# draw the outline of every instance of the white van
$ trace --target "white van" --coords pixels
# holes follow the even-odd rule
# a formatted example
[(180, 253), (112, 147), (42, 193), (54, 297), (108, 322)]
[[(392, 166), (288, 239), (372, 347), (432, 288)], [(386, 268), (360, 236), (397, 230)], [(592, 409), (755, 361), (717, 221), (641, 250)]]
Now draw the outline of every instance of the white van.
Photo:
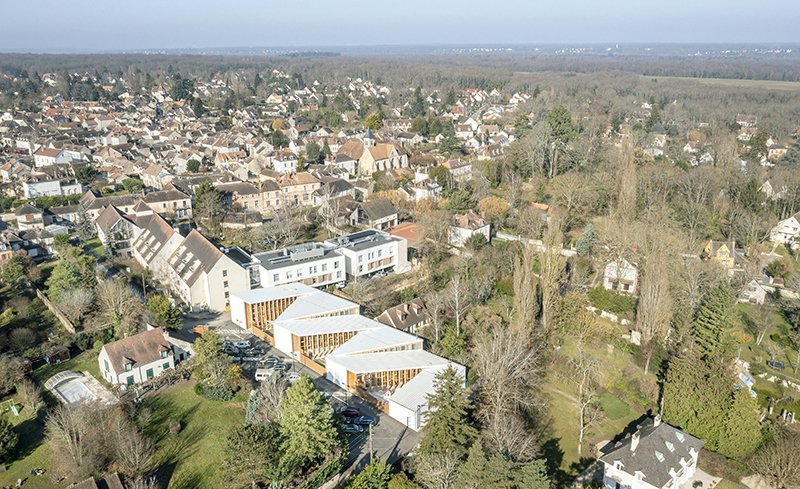
[(274, 375), (276, 371), (268, 368), (258, 368), (256, 371), (255, 376), (255, 380), (259, 382), (260, 382), (268, 378), (272, 375)]

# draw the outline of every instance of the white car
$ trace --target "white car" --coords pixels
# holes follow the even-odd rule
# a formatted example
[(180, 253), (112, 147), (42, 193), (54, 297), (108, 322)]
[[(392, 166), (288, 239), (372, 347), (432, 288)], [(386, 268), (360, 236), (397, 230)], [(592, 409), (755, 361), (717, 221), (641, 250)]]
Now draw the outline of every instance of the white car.
[(251, 346), (250, 342), (245, 340), (241, 340), (243, 341), (237, 341), (233, 343), (234, 346), (238, 348), (250, 348)]
[(300, 374), (296, 372), (293, 372), (288, 375), (287, 380), (292, 384), (300, 380)]

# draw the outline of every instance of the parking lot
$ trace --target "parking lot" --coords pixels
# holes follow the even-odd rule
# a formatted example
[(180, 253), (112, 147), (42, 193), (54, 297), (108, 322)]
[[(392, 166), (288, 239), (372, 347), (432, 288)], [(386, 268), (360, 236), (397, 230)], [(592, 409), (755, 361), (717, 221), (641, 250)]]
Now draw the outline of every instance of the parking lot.
[[(373, 457), (393, 463), (416, 446), (418, 439), (418, 434), (361, 399), (341, 388), (274, 348), (264, 341), (245, 331), (230, 322), (214, 327), (224, 339), (232, 342), (248, 340), (252, 346), (262, 351), (264, 356), (274, 356), (280, 358), (289, 367), (287, 373), (300, 372), (310, 377), (318, 389), (326, 395), (334, 407), (347, 405), (358, 408), (361, 415), (372, 416), (378, 422), (371, 428)], [(345, 476), (354, 470), (359, 470), (369, 462), (370, 430), (366, 427), (363, 433), (348, 434), (349, 454), (346, 465)], [(256, 362), (246, 361), (241, 363), (243, 376), (250, 381), (255, 388), (259, 384), (255, 380), (255, 373), (258, 368), (264, 368)]]

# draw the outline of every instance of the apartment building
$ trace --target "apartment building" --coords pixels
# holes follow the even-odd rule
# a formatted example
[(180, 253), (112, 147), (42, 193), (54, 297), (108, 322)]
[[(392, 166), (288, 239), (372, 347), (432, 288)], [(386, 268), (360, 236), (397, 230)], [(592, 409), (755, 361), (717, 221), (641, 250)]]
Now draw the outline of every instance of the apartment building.
[(259, 274), (262, 287), (269, 287), (297, 282), (316, 287), (324, 286), (346, 281), (345, 257), (332, 247), (319, 243), (307, 243), (289, 247), (279, 250), (255, 254), (254, 258), (259, 261)]
[(370, 276), (383, 271), (394, 271), (400, 273), (407, 271), (410, 267), (407, 258), (407, 241), (403, 238), (390, 235), (386, 232), (371, 229), (331, 239), (324, 242), (333, 247), (345, 257), (345, 264), (348, 277)]

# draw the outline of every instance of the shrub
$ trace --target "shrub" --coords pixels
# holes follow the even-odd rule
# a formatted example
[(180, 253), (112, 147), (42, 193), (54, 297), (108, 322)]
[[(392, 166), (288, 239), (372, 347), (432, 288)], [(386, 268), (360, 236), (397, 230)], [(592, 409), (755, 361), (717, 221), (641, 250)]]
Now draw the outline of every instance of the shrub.
[(219, 386), (205, 386), (203, 389), (203, 397), (209, 400), (216, 401), (228, 401), (233, 397), (234, 393), (232, 389), (225, 385), (221, 385)]
[(636, 298), (631, 296), (622, 295), (599, 286), (589, 291), (588, 296), (591, 304), (599, 309), (623, 316), (629, 319), (633, 318), (636, 308)]
[(175, 435), (179, 433), (181, 431), (182, 425), (180, 420), (176, 420), (169, 423), (169, 430), (170, 434)]

